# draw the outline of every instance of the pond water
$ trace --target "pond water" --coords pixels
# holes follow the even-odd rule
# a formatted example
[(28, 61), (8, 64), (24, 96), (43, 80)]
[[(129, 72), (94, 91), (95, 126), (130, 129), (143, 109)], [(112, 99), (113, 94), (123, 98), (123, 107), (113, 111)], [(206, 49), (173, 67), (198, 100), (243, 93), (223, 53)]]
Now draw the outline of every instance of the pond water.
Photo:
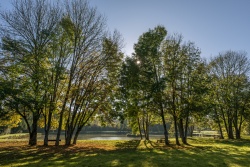
[[(81, 134), (78, 136), (78, 140), (138, 140), (136, 139), (140, 140), (140, 137), (129, 137), (124, 134)], [(162, 135), (149, 135), (150, 139), (157, 139), (165, 137)], [(49, 139), (56, 139), (56, 134), (50, 134), (49, 137)], [(42, 140), (44, 139), (44, 135), (39, 135), (38, 140)], [(64, 135), (61, 135), (61, 139), (64, 139), (65, 138)]]

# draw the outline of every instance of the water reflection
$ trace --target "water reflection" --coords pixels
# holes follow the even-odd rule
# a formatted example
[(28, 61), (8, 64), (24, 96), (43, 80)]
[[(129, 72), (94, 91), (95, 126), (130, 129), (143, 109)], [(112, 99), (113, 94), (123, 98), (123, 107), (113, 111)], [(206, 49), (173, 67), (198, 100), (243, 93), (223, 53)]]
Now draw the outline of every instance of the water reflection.
[[(140, 137), (128, 137), (124, 134), (81, 134), (78, 136), (78, 140), (140, 140)], [(150, 135), (150, 139), (157, 139), (165, 137), (162, 135)], [(56, 134), (50, 134), (49, 137), (50, 139), (54, 139), (56, 138)], [(38, 138), (41, 140), (45, 139), (44, 138), (44, 135), (42, 135)], [(64, 139), (65, 138), (64, 135), (61, 135), (61, 139)]]

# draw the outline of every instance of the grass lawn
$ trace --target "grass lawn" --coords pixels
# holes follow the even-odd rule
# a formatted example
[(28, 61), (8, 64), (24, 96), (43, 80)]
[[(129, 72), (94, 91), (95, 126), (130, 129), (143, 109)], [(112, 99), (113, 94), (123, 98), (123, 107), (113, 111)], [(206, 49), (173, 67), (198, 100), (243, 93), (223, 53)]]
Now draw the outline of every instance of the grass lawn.
[(42, 146), (42, 142), (38, 142), (38, 146), (27, 146), (27, 141), (9, 140), (0, 140), (0, 167), (11, 166), (42, 166), (46, 167), (51, 166), (62, 166), (69, 167), (67, 166), (102, 167), (108, 166), (144, 167), (168, 167), (181, 167), (185, 166), (190, 167), (194, 166), (215, 167), (243, 167), (250, 166), (250, 140), (246, 139), (237, 141), (235, 140), (219, 140), (199, 138), (194, 138), (187, 141), (191, 144), (188, 146), (175, 146), (173, 143), (171, 146), (167, 147), (162, 144), (158, 144), (154, 140), (149, 142), (136, 140), (126, 141), (96, 141), (86, 140), (78, 141), (78, 144), (74, 146), (66, 147), (62, 145), (58, 147), (52, 145), (47, 147)]

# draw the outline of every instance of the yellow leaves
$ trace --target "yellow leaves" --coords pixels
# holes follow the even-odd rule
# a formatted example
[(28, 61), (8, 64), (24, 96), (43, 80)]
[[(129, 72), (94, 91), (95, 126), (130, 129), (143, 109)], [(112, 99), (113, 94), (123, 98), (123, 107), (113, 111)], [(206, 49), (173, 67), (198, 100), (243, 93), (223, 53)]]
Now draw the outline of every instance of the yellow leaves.
[(10, 128), (17, 127), (19, 123), (20, 121), (21, 123), (21, 116), (19, 114), (15, 113), (10, 113), (8, 114), (9, 118), (5, 119), (0, 121), (0, 126), (6, 126)]

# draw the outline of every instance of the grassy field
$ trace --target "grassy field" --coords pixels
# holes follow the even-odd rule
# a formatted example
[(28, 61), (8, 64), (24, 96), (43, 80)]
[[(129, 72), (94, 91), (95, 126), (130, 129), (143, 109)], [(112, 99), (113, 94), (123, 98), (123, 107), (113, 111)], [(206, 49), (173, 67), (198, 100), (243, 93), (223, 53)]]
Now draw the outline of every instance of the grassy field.
[(186, 146), (175, 146), (173, 143), (171, 146), (167, 147), (162, 144), (159, 144), (154, 141), (149, 142), (136, 140), (126, 141), (97, 141), (85, 140), (79, 141), (77, 145), (68, 147), (63, 146), (55, 147), (52, 142), (50, 146), (46, 147), (42, 146), (42, 142), (39, 142), (38, 146), (27, 146), (27, 141), (24, 141), (0, 139), (0, 167), (11, 166), (42, 166), (46, 167), (51, 166), (67, 166), (101, 167), (110, 166), (141, 167), (139, 166), (148, 167), (159, 167), (166, 166), (181, 167), (185, 166), (190, 167), (196, 166), (217, 167), (243, 167), (250, 166), (250, 140), (246, 139), (238, 141), (232, 140), (219, 140), (199, 138), (188, 139), (190, 145)]

